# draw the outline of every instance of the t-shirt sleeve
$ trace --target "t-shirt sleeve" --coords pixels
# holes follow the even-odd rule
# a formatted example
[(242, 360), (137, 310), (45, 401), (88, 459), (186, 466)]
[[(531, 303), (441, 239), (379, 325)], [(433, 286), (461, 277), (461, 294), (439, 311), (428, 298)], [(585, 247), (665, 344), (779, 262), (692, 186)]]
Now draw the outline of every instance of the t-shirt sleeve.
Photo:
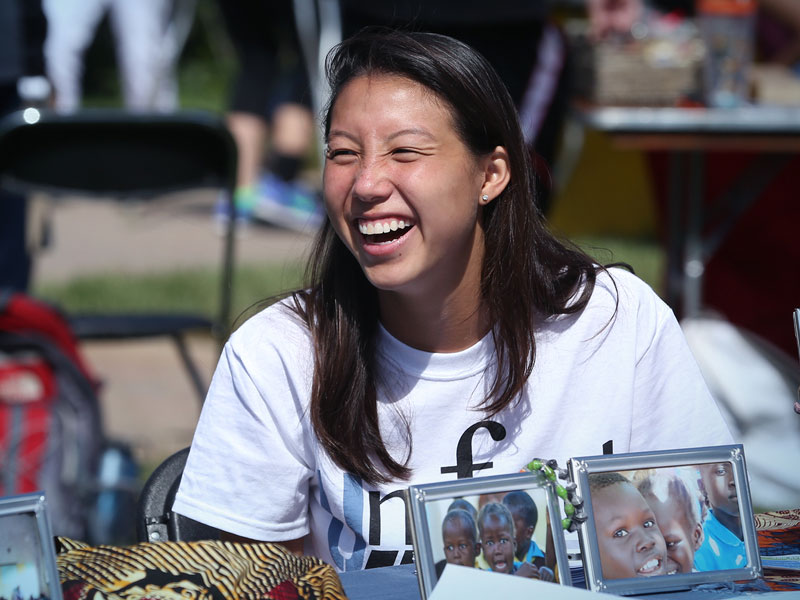
[(173, 510), (178, 513), (225, 531), (253, 539), (268, 541), (282, 541), (303, 537), (309, 531), (308, 512), (310, 488), (315, 473), (313, 442), (304, 416), (311, 376), (308, 358), (310, 354), (307, 332), (283, 309), (275, 306), (242, 325), (225, 346), (214, 375), (195, 433)]
[(633, 412), (630, 451), (685, 448), (720, 445), (733, 443), (733, 438), (689, 348), (682, 331), (671, 309), (648, 288), (632, 306), (636, 306), (636, 357)]

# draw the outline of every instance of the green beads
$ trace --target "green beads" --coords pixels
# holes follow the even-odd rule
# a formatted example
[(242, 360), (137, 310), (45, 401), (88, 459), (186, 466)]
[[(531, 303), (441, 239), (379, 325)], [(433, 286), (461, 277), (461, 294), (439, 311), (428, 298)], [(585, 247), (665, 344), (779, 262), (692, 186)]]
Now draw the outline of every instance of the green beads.
[(542, 462), (538, 459), (534, 459), (533, 461), (528, 464), (527, 468), (531, 471), (537, 471), (543, 467), (544, 466)]

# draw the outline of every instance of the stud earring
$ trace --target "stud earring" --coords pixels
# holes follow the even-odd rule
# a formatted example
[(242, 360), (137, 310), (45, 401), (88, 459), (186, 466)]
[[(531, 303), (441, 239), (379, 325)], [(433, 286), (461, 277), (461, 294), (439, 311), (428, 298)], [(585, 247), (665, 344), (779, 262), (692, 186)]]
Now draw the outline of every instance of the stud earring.
[(487, 202), (489, 200), (489, 196), (485, 194), (481, 196), (481, 200), (485, 202)]

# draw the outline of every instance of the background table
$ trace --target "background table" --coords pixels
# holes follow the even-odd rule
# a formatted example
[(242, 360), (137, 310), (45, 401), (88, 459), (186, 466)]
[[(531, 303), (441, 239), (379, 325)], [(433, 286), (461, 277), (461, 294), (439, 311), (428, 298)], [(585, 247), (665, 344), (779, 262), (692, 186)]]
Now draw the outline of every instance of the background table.
[[(607, 133), (619, 148), (649, 151), (665, 151), (669, 153), (668, 216), (666, 301), (684, 317), (696, 316), (702, 307), (702, 277), (706, 265), (739, 218), (794, 155), (800, 153), (800, 107), (774, 107), (754, 106), (731, 109), (594, 107), (580, 106), (574, 111), (578, 122), (586, 127)], [(736, 174), (736, 181), (729, 192), (707, 204), (704, 197), (704, 159), (708, 152), (755, 152), (761, 154), (746, 171)]]

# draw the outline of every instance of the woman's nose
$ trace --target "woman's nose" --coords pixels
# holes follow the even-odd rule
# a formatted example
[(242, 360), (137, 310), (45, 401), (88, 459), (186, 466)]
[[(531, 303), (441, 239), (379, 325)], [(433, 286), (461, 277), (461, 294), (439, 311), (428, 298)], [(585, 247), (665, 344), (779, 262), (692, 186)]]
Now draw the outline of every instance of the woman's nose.
[(380, 159), (365, 159), (361, 164), (356, 174), (356, 179), (353, 188), (354, 195), (360, 200), (366, 202), (378, 202), (387, 198), (391, 194), (392, 186), (387, 167)]

